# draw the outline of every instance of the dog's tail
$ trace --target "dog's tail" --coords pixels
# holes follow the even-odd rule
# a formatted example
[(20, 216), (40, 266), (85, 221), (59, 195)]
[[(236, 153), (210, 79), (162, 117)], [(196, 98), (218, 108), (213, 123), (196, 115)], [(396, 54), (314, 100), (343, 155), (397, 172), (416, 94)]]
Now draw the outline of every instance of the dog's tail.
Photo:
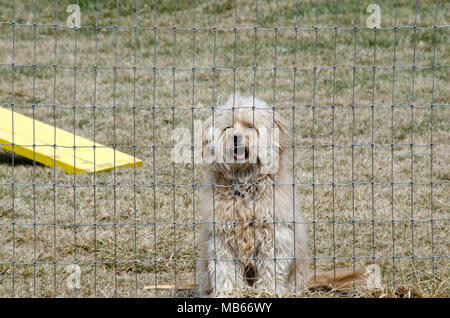
[(338, 269), (325, 272), (320, 272), (315, 274), (311, 274), (308, 278), (306, 283), (306, 287), (310, 290), (323, 290), (340, 292), (344, 293), (352, 291), (354, 288), (358, 287), (365, 286), (373, 273), (369, 268), (361, 268), (353, 270)]

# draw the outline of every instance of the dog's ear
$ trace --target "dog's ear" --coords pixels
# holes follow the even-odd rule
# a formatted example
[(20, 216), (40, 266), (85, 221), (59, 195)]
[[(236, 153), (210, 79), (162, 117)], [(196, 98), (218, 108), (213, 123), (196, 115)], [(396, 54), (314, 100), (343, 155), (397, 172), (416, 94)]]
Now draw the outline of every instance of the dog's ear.
[(212, 145), (213, 136), (214, 132), (212, 126), (212, 117), (210, 117), (203, 121), (202, 126), (202, 157), (204, 162), (209, 163), (212, 161), (210, 160), (214, 154), (213, 151), (214, 151)]
[(274, 127), (278, 129), (279, 131), (279, 139), (280, 151), (284, 151), (282, 150), (290, 145), (290, 135), (286, 121), (277, 113), (275, 111), (274, 116)]
[(258, 144), (259, 146), (258, 159), (261, 166), (261, 174), (275, 174), (279, 167), (280, 154), (286, 150), (290, 142), (288, 128), (286, 122), (282, 119), (280, 115), (275, 112), (266, 112), (265, 122), (269, 129), (260, 129), (259, 134), (259, 139)]

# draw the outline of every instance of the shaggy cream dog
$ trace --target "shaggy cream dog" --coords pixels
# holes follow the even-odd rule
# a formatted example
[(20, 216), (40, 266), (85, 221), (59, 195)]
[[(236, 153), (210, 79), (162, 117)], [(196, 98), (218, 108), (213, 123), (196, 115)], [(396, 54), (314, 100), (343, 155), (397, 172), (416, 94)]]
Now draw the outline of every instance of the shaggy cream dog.
[(291, 141), (286, 124), (264, 101), (251, 97), (243, 97), (236, 95), (229, 98), (226, 103), (216, 109), (213, 116), (204, 122), (202, 134), (203, 157), (210, 165), (207, 175), (206, 186), (203, 190), (201, 207), (203, 220), (203, 225), (200, 240), (201, 256), (197, 266), (198, 294), (202, 296), (224, 296), (246, 284), (271, 294), (285, 295), (306, 288), (334, 289), (345, 292), (366, 281), (369, 272), (365, 269), (358, 269), (354, 271), (340, 269), (309, 276), (309, 267), (305, 224), (297, 204), (298, 199), (294, 197), (292, 176), (289, 171), (287, 156)]
[(282, 294), (303, 288), (308, 272), (305, 225), (299, 208), (296, 207), (292, 185), (293, 181), (288, 169), (286, 145), (290, 142), (286, 124), (264, 101), (251, 97), (234, 96), (214, 112), (214, 118), (207, 119), (203, 126), (203, 146), (204, 158), (211, 163), (202, 197), (201, 207), (203, 219), (203, 225), (200, 243), (202, 252), (198, 267), (198, 293), (203, 296), (213, 294), (217, 296), (225, 295), (245, 284), (272, 294)]

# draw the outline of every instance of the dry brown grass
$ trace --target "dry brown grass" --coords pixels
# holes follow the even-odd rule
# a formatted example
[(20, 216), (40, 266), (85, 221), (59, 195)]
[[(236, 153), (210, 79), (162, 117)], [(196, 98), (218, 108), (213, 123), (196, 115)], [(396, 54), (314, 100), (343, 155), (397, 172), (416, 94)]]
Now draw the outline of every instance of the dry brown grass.
[[(135, 51), (134, 30), (118, 30), (115, 51), (115, 29), (82, 29), (77, 32), (76, 71), (76, 95), (74, 90), (75, 32), (68, 29), (58, 29), (55, 60), (55, 6), (53, 1), (40, 1), (37, 10), (37, 23), (51, 25), (37, 27), (35, 51), (33, 27), (18, 25), (15, 29), (15, 63), (19, 65), (49, 65), (35, 68), (19, 66), (12, 72), (12, 28), (10, 24), (0, 24), (0, 103), (4, 108), (12, 104), (12, 79), (14, 75), (14, 101), (16, 112), (32, 115), (31, 104), (36, 103), (35, 115), (37, 119), (92, 139), (104, 144), (124, 146), (121, 150), (133, 155), (133, 143), (137, 145), (136, 156), (144, 161), (144, 167), (96, 174), (75, 176), (16, 157), (14, 167), (9, 152), (0, 151), (0, 296), (99, 296), (141, 297), (170, 296), (172, 292), (143, 291), (148, 284), (193, 284), (199, 227), (198, 193), (203, 181), (203, 166), (196, 164), (171, 164), (171, 127), (191, 127), (192, 118), (203, 119), (211, 113), (210, 105), (221, 103), (234, 89), (244, 95), (255, 95), (278, 107), (283, 116), (294, 125), (293, 180), (309, 232), (311, 256), (315, 251), (317, 271), (333, 269), (333, 255), (338, 267), (362, 266), (375, 261), (383, 271), (383, 290), (358, 290), (356, 296), (381, 297), (408, 296), (449, 297), (449, 179), (449, 69), (439, 66), (434, 73), (433, 111), (429, 106), (432, 102), (433, 69), (427, 68), (398, 68), (395, 73), (395, 107), (392, 111), (394, 34), (392, 30), (378, 30), (376, 41), (376, 71), (373, 83), (374, 30), (362, 29), (357, 32), (356, 64), (368, 68), (358, 68), (353, 86), (354, 31), (338, 31), (335, 65), (351, 69), (337, 69), (333, 111), (334, 30), (319, 30), (315, 47), (315, 31), (299, 31), (295, 56), (295, 30), (257, 31), (256, 58), (254, 48), (255, 3), (246, 0), (239, 4), (237, 26), (251, 28), (236, 32), (236, 48), (233, 31), (216, 31), (216, 68), (248, 67), (235, 71), (225, 70), (211, 71), (214, 59), (214, 31), (198, 29), (194, 38), (192, 31), (177, 30), (175, 46), (173, 29), (159, 29), (154, 41), (154, 5), (139, 3), (139, 26), (151, 28), (137, 30)], [(433, 63), (434, 29), (416, 31), (415, 66), (430, 67)], [(404, 28), (397, 31), (396, 66), (413, 64), (414, 29)], [(449, 65), (449, 28), (445, 27), (436, 31), (436, 65)], [(197, 29), (214, 24), (214, 1), (198, 1), (196, 11)], [(268, 1), (258, 1), (258, 27), (274, 28), (276, 6)], [(217, 27), (234, 28), (234, 1), (220, 1), (217, 11)], [(193, 28), (194, 8), (185, 1), (178, 1), (176, 20), (178, 28)], [(279, 1), (278, 26), (295, 26), (295, 6), (292, 1)], [(417, 26), (434, 26), (434, 0), (419, 2)], [(339, 1), (338, 22), (340, 27), (352, 27), (354, 23), (354, 1)], [(300, 27), (313, 27), (315, 22), (315, 1), (300, 1)], [(335, 5), (319, 1), (318, 26), (335, 26)], [(16, 23), (34, 24), (34, 3), (16, 2)], [(414, 24), (415, 1), (399, 1), (398, 25)], [(134, 3), (121, 1), (117, 25), (133, 27), (135, 19)], [(158, 26), (173, 27), (173, 2), (165, 1), (158, 5)], [(100, 6), (98, 25), (113, 27), (116, 17), (114, 2)], [(75, 262), (81, 266), (81, 288), (73, 291), (67, 287), (68, 265)], [(80, 1), (83, 25), (95, 25), (96, 1)], [(382, 2), (382, 27), (393, 27), (395, 10), (390, 3)], [(447, 3), (438, 0), (437, 26), (448, 25), (450, 11)], [(0, 22), (11, 22), (13, 14), (10, 4), (0, 2)], [(358, 25), (365, 25), (367, 1), (358, 1)], [(67, 1), (58, 1), (58, 24), (65, 25)], [(248, 297), (265, 296), (249, 289), (235, 295)], [(313, 84), (315, 48), (319, 68), (316, 75), (316, 91)], [(327, 293), (309, 293), (311, 297), (331, 296)], [(267, 68), (253, 73), (254, 60), (259, 68)], [(196, 72), (191, 72), (195, 52)], [(274, 77), (275, 43), (277, 72)], [(352, 110), (353, 87), (356, 109)], [(311, 68), (293, 71), (294, 61), (298, 68)], [(114, 60), (119, 68), (114, 76)], [(153, 71), (154, 61), (157, 67), (168, 67)], [(431, 132), (434, 146), (431, 157)], [(352, 139), (356, 146), (352, 157)], [(296, 109), (292, 110), (294, 92)], [(54, 62), (62, 68), (53, 69)], [(178, 69), (173, 73), (174, 60)], [(411, 93), (414, 80), (414, 100)]]

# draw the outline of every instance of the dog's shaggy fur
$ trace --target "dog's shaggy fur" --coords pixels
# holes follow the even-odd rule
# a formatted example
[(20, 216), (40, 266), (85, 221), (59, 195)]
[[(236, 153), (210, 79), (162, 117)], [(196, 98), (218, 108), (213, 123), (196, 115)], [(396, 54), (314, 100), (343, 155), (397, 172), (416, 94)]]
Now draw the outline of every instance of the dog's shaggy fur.
[[(205, 187), (202, 194), (202, 205), (203, 226), (200, 241), (202, 254), (198, 266), (198, 291), (200, 295), (226, 295), (246, 283), (267, 293), (281, 295), (303, 289), (308, 272), (305, 225), (293, 191), (293, 180), (288, 170), (287, 149), (290, 139), (285, 122), (264, 101), (251, 97), (242, 97), (235, 95), (230, 97), (226, 103), (216, 109), (213, 117), (206, 120), (203, 127), (203, 149), (205, 158), (211, 154), (214, 159), (209, 169)], [(261, 131), (277, 128), (279, 132), (279, 143), (273, 140), (274, 154), (273, 171), (263, 172), (268, 157), (257, 154), (255, 160), (250, 160), (253, 154), (249, 154), (251, 145), (260, 142)], [(226, 159), (231, 155), (231, 160)]]

